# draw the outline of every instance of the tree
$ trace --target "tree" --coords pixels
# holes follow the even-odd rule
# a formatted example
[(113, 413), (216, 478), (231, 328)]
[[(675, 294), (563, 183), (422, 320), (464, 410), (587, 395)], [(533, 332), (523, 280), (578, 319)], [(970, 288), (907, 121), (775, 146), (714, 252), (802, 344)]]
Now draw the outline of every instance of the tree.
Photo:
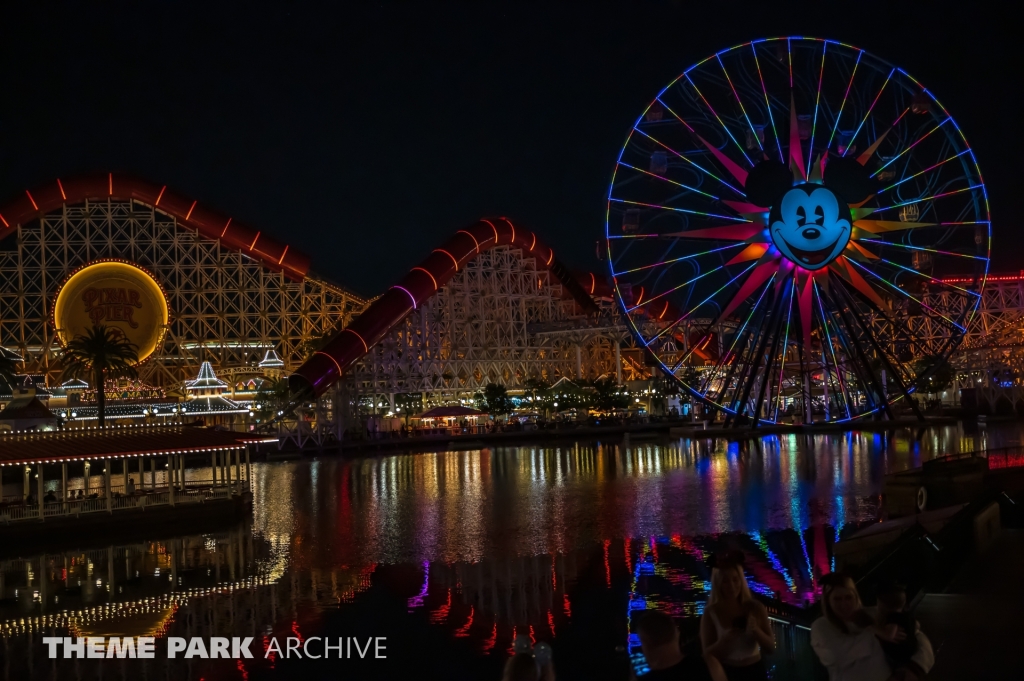
[(928, 355), (916, 361), (914, 366), (918, 387), (927, 393), (938, 393), (951, 386), (954, 378), (954, 370), (951, 364), (943, 357), (939, 355)]
[(618, 385), (610, 378), (596, 380), (593, 385), (594, 390), (593, 401), (593, 405), (598, 409), (605, 412), (617, 409), (623, 409), (627, 407), (629, 403), (629, 394), (623, 388)]
[(138, 347), (126, 339), (118, 329), (101, 325), (95, 325), (87, 332), (72, 339), (65, 348), (61, 359), (63, 380), (74, 378), (85, 380), (91, 379), (97, 393), (98, 413), (98, 425), (103, 428), (105, 422), (105, 383), (107, 379), (118, 378), (137, 378)]
[(513, 410), (513, 405), (512, 401), (508, 396), (506, 388), (501, 385), (493, 383), (488, 383), (485, 387), (483, 393), (477, 393), (476, 398), (481, 407), (487, 411), (492, 415), (508, 416)]
[(277, 381), (266, 380), (262, 382), (253, 401), (252, 409), (258, 421), (265, 422), (273, 418), (289, 404), (290, 396), (287, 379), (281, 379)]

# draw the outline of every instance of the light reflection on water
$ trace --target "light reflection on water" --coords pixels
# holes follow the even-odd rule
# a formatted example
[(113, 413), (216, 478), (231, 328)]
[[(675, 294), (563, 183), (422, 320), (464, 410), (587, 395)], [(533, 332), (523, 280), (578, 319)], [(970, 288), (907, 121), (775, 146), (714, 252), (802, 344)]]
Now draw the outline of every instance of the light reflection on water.
[[(692, 620), (701, 611), (709, 577), (703, 563), (708, 554), (725, 546), (745, 551), (752, 588), (798, 606), (814, 596), (814, 578), (831, 568), (831, 548), (843, 528), (877, 520), (882, 476), (939, 455), (1020, 443), (1022, 430), (1015, 424), (967, 434), (958, 426), (886, 434), (842, 433), (812, 436), (786, 435), (742, 443), (705, 440), (575, 443), (382, 456), (348, 461), (335, 458), (253, 465), (254, 517), (243, 529), (150, 542), (62, 552), (4, 562), (0, 624), (8, 627), (7, 650), (30, 649), (36, 658), (44, 653), (32, 624), (70, 609), (94, 611), (112, 603), (162, 599), (154, 617), (169, 635), (314, 635), (343, 626), (346, 632), (367, 627), (412, 651), (426, 638), (448, 655), (442, 678), (459, 669), (493, 672), (517, 632), (554, 641), (555, 649), (584, 668), (602, 655), (579, 656), (581, 638), (609, 651), (627, 635), (630, 612), (641, 607), (659, 607)], [(198, 678), (197, 672), (239, 679), (236, 663), (157, 661), (147, 663), (169, 678)], [(5, 653), (6, 678), (51, 678), (52, 662), (40, 660), (30, 673)], [(271, 678), (292, 662), (253, 660), (243, 666), (252, 678)], [(135, 633), (127, 608), (105, 611), (102, 629)], [(62, 573), (70, 559), (72, 567), (89, 566), (85, 589)], [(595, 678), (615, 678), (603, 662), (588, 672)], [(57, 618), (49, 629), (68, 636), (67, 619)], [(368, 678), (395, 672), (380, 666), (363, 670)], [(228, 611), (211, 630), (209, 612)], [(119, 667), (130, 679), (140, 661)], [(117, 588), (95, 588), (93, 574)], [(152, 575), (158, 563), (165, 578)]]

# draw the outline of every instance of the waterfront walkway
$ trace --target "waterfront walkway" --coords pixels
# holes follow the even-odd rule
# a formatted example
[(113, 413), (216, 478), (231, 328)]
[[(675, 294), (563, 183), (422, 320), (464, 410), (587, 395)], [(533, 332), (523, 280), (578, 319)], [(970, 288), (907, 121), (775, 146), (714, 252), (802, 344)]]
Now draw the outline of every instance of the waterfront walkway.
[(936, 652), (936, 665), (928, 677), (932, 681), (971, 679), (1019, 678), (1024, 665), (1024, 649), (1021, 645), (1019, 632), (1024, 592), (1024, 529), (1004, 530), (988, 550), (969, 559), (944, 594), (926, 594), (915, 610), (923, 631), (928, 635)]

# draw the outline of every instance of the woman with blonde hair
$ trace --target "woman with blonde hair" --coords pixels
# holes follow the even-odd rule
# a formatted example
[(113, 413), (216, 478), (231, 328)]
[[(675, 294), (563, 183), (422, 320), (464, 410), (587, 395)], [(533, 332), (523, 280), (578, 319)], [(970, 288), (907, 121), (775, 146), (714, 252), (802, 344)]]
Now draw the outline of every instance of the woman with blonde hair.
[[(811, 625), (811, 645), (829, 674), (830, 681), (885, 681), (891, 678), (892, 672), (880, 641), (899, 643), (907, 639), (907, 633), (895, 624), (877, 624), (874, 618), (863, 608), (855, 583), (851, 577), (841, 573), (832, 573), (822, 577), (820, 581), (823, 589), (821, 600), (823, 615)], [(920, 631), (913, 632), (922, 648), (922, 668), (930, 668), (932, 658), (930, 644)]]
[(734, 551), (713, 556), (709, 563), (711, 569), (711, 591), (701, 619), (700, 632), (702, 647), (705, 654), (716, 658), (722, 665), (729, 681), (761, 681), (767, 679), (767, 671), (762, 656), (774, 652), (775, 638), (770, 625), (766, 608), (753, 598), (743, 572), (743, 552)]

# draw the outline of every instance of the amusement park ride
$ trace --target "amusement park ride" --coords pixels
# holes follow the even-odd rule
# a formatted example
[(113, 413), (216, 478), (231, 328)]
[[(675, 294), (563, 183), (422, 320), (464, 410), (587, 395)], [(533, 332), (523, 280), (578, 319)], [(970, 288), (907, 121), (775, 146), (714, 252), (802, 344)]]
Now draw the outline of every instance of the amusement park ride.
[[(570, 272), (535, 234), (505, 218), (486, 219), (459, 231), (385, 293), (369, 301), (309, 272), (309, 259), (284, 243), (159, 185), (117, 175), (57, 180), (0, 207), (0, 343), (23, 356), (25, 371), (55, 382), (67, 324), (55, 315), (61, 295), (81, 269), (112, 277), (108, 262), (145, 272), (139, 287), (161, 293), (166, 314), (140, 376), (155, 386), (181, 385), (207, 361), (227, 383), (250, 380), (269, 351), (281, 358), (295, 404), (315, 404), (319, 421), (338, 420), (342, 405), (394, 403), (396, 393), (419, 393), (441, 402), (456, 401), (493, 381), (520, 390), (532, 380), (611, 377), (619, 383), (663, 374), (694, 398), (726, 413), (731, 424), (754, 425), (793, 420), (839, 422), (902, 411), (921, 379), (913, 365), (920, 358), (955, 364), (960, 380), (1017, 355), (1024, 294), (1018, 278), (986, 288), (991, 234), (986, 192), (973, 154), (956, 122), (928, 90), (902, 70), (848, 44), (809, 38), (776, 38), (728, 48), (694, 65), (657, 94), (628, 134), (611, 178), (603, 249), (610, 276)], [(111, 308), (109, 315), (145, 314)]]

